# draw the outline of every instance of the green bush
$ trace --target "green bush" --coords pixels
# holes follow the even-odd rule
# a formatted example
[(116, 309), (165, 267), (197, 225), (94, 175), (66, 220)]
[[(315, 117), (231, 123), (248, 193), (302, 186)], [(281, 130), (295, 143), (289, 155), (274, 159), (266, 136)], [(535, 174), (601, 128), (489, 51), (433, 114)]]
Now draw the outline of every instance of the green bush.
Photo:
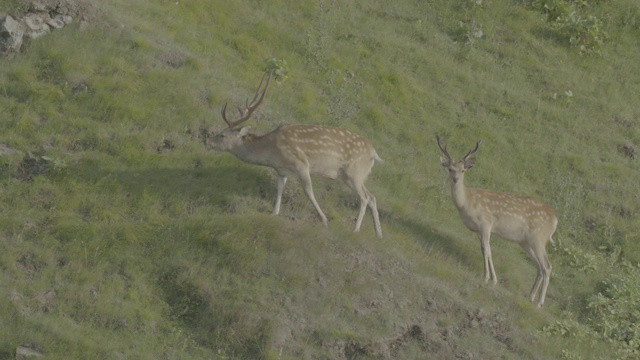
[(601, 19), (593, 14), (585, 14), (585, 9), (588, 9), (587, 2), (583, 0), (579, 1), (559, 0), (534, 0), (531, 4), (532, 7), (546, 15), (554, 30), (558, 32), (563, 38), (567, 39), (570, 45), (578, 48), (580, 52), (584, 54), (591, 53), (599, 53), (608, 35)]
[(581, 53), (599, 53), (608, 35), (605, 30), (602, 21), (597, 17), (593, 15), (582, 15), (574, 11), (568, 16), (557, 22), (557, 26), (560, 32), (569, 38), (569, 43), (573, 46), (578, 48)]
[(640, 267), (623, 261), (621, 268), (625, 271), (603, 281), (601, 291), (589, 298), (587, 307), (589, 311), (591, 327), (597, 331), (604, 338), (622, 345), (621, 355), (617, 358), (636, 359), (640, 356), (640, 291)]

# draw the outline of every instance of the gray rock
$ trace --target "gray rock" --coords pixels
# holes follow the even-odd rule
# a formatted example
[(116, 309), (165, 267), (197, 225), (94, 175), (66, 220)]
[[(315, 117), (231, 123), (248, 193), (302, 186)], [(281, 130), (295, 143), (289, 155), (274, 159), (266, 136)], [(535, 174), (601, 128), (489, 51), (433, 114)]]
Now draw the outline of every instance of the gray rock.
[(20, 49), (23, 42), (24, 31), (20, 23), (14, 19), (10, 16), (6, 16), (3, 20), (0, 20), (0, 54), (6, 55), (19, 52)]
[(56, 29), (60, 29), (64, 27), (65, 26), (65, 22), (63, 18), (63, 16), (58, 14), (59, 15), (56, 15), (48, 21), (47, 20), (47, 24), (51, 27)]
[(16, 350), (16, 359), (19, 360), (23, 360), (35, 358), (39, 358), (43, 356), (43, 354), (29, 347), (23, 346), (19, 346)]
[(28, 13), (23, 20), (27, 28), (26, 34), (29, 38), (33, 39), (37, 39), (51, 32), (51, 27), (46, 23), (45, 19), (50, 17), (47, 14), (46, 18), (41, 15), (37, 13)]

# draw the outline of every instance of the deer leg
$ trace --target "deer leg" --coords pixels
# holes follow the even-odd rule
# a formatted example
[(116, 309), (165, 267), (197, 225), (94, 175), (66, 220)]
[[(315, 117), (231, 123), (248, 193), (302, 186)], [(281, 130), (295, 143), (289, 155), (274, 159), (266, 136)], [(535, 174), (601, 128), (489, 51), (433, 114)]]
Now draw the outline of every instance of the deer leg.
[(280, 211), (281, 201), (284, 189), (287, 181), (287, 177), (279, 175), (277, 181), (277, 195), (276, 200), (273, 211), (272, 210), (272, 215), (278, 215)]
[[(530, 295), (530, 300), (533, 304), (535, 301), (536, 295), (538, 295), (540, 289), (543, 284), (544, 280), (544, 275), (543, 277), (542, 269), (539, 268), (537, 271), (537, 275), (534, 283), (531, 290)], [(542, 306), (540, 305), (542, 304), (538, 303), (538, 307)], [(538, 297), (539, 302), (540, 301), (540, 297)]]
[(299, 178), (303, 186), (305, 193), (312, 203), (320, 216), (324, 225), (327, 226), (327, 219), (325, 215), (322, 211), (317, 202), (314, 195), (313, 190), (312, 184), (310, 176), (308, 169), (299, 172)]
[(368, 195), (366, 191), (362, 185), (358, 186), (354, 185), (350, 186), (355, 189), (358, 194), (360, 198), (360, 207), (354, 231), (357, 232), (359, 231), (366, 211), (367, 205), (369, 201)]
[(550, 281), (551, 272), (552, 270), (552, 266), (548, 259), (547, 255), (545, 250), (543, 249), (544, 252), (543, 257), (544, 264), (543, 271), (543, 278), (542, 287), (539, 296), (537, 307), (541, 307), (544, 303), (546, 296), (547, 289)]
[(368, 195), (368, 204), (371, 210), (375, 228), (376, 234), (379, 238), (382, 238), (382, 234), (378, 211), (377, 206), (377, 202), (375, 196), (368, 191), (363, 184), (363, 187)]
[(497, 284), (497, 277), (495, 273), (494, 266), (492, 261), (492, 257), (490, 245), (490, 237), (491, 233), (490, 230), (482, 230), (481, 237), (481, 248), (484, 260), (484, 280), (487, 284), (491, 278), (494, 285)]
[(532, 247), (526, 249), (531, 258), (533, 259), (537, 267), (537, 275), (530, 293), (530, 299), (532, 303), (535, 302), (536, 295), (538, 295), (537, 307), (541, 307), (544, 302), (552, 268), (543, 245), (541, 246)]
[[(537, 259), (538, 259), (540, 264), (539, 271), (541, 274), (541, 286), (538, 299), (537, 306), (539, 309), (544, 303), (547, 289), (550, 281), (550, 277), (552, 268), (551, 264), (548, 259), (544, 245), (540, 245), (535, 249)], [(532, 294), (532, 302), (533, 298), (534, 294)], [(540, 284), (537, 285), (540, 286)]]
[(530, 301), (533, 303), (542, 283), (543, 275), (542, 270), (542, 266), (533, 248), (528, 247), (524, 248), (530, 257), (535, 263), (537, 269), (537, 273), (536, 278), (532, 287), (530, 294)]
[(382, 235), (379, 219), (375, 197), (367, 190), (363, 183), (358, 184), (358, 182), (356, 181), (347, 174), (343, 178), (349, 187), (356, 191), (360, 199), (360, 206), (359, 213), (357, 218), (355, 227), (354, 232), (359, 232), (366, 211), (367, 205), (371, 208), (376, 234), (381, 239)]

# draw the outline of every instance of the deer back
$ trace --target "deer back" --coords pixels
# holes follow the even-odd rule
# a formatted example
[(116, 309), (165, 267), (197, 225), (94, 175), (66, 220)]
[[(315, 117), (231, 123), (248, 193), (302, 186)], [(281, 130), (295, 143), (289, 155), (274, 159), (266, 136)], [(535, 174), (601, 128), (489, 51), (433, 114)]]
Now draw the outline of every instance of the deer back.
[(308, 164), (311, 173), (317, 173), (332, 178), (336, 178), (340, 170), (346, 167), (361, 167), (365, 170), (370, 170), (374, 160), (379, 158), (370, 142), (356, 133), (346, 129), (317, 125), (289, 125), (281, 127), (274, 131), (277, 149), (294, 164), (297, 163)]

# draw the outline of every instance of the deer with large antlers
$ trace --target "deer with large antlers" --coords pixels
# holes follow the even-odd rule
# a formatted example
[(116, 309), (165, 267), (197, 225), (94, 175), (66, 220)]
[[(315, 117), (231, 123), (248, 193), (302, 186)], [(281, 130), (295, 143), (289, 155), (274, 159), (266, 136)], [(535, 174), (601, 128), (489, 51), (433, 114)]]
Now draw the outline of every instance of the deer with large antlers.
[(318, 125), (283, 125), (264, 135), (256, 135), (249, 132), (250, 126), (240, 127), (248, 119), (264, 99), (270, 84), (273, 73), (271, 73), (263, 90), (264, 75), (252, 101), (246, 103), (245, 108), (237, 107), (240, 114), (239, 120), (229, 121), (226, 115), (226, 103), (221, 110), (221, 116), (229, 127), (218, 133), (207, 136), (206, 144), (216, 150), (230, 152), (244, 162), (274, 168), (278, 174), (276, 199), (272, 214), (279, 214), (283, 192), (289, 176), (296, 176), (300, 181), (307, 196), (312, 203), (325, 226), (327, 225), (327, 218), (316, 201), (312, 187), (311, 174), (317, 174), (333, 179), (340, 178), (360, 196), (360, 208), (354, 231), (359, 231), (368, 206), (372, 212), (376, 235), (382, 237), (381, 227), (375, 197), (367, 189), (364, 184), (376, 160), (382, 161), (369, 141), (353, 132), (345, 129)]
[(541, 307), (544, 302), (552, 268), (547, 256), (546, 247), (547, 242), (553, 242), (552, 236), (555, 232), (558, 221), (554, 209), (550, 206), (535, 198), (504, 193), (481, 189), (466, 188), (464, 184), (464, 172), (475, 165), (475, 158), (471, 156), (478, 150), (481, 141), (458, 162), (450, 156), (439, 135), (437, 139), (438, 145), (446, 157), (440, 157), (441, 164), (449, 173), (453, 201), (463, 222), (470, 230), (479, 234), (481, 241), (481, 248), (484, 258), (484, 273), (485, 283), (491, 279), (495, 285), (497, 280), (492, 260), (490, 241), (491, 234), (495, 234), (518, 243), (534, 261), (537, 267), (537, 275), (530, 294), (531, 303), (538, 296), (537, 307)]

